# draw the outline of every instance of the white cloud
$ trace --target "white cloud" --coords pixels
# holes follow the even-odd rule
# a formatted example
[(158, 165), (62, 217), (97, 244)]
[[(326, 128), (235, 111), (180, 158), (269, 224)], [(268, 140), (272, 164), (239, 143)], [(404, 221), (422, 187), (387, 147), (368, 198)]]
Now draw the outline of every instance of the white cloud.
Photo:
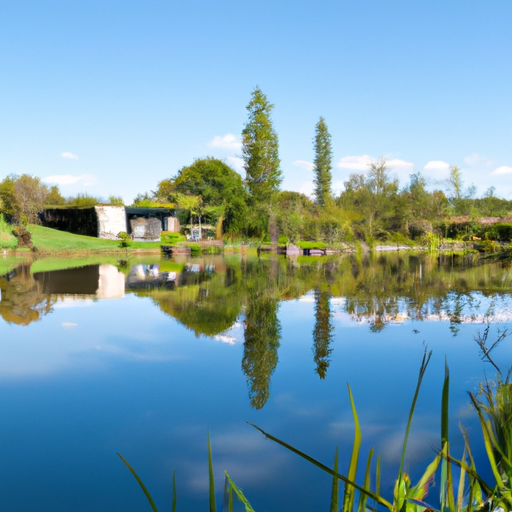
[(392, 160), (387, 160), (386, 165), (387, 169), (405, 168), (409, 168), (414, 166), (413, 162), (409, 162), (399, 159), (390, 159)]
[(75, 176), (67, 174), (69, 175), (60, 175), (50, 176), (42, 179), (43, 182), (48, 183), (55, 184), (63, 186), (68, 185), (72, 185), (81, 182), (84, 186), (88, 186), (93, 185), (96, 181), (96, 177), (92, 175), (87, 175)]
[(314, 196), (314, 186), (313, 182), (306, 182), (302, 183), (299, 189), (299, 192), (306, 195), (306, 196), (310, 197)]
[(512, 167), (506, 166), (500, 166), (491, 173), (492, 175), (496, 176), (500, 176), (512, 173)]
[(243, 171), (244, 169), (244, 160), (238, 157), (227, 157), (227, 161), (236, 169), (234, 170)]
[(308, 161), (301, 160), (297, 160), (292, 164), (303, 168), (304, 168), (310, 171), (312, 171), (314, 168), (314, 164)]
[(78, 160), (78, 156), (73, 153), (69, 152), (63, 152), (62, 154), (61, 152), (61, 157), (71, 159)]
[(425, 170), (446, 170), (450, 168), (450, 164), (447, 163), (443, 161), (438, 160), (436, 161), (429, 161), (424, 167)]
[(357, 170), (362, 170), (364, 171), (376, 160), (368, 155), (362, 155), (360, 156), (348, 156), (341, 158), (337, 165), (339, 168)]
[(332, 183), (332, 188), (331, 186), (332, 191), (335, 196), (340, 195), (343, 190), (345, 190), (345, 188), (344, 181), (337, 181)]
[(208, 142), (208, 147), (213, 148), (219, 148), (226, 149), (234, 151), (241, 151), (241, 143), (235, 135), (229, 133), (223, 136), (215, 136), (212, 140)]
[(477, 166), (488, 165), (492, 163), (491, 161), (477, 153), (473, 153), (472, 155), (468, 156), (463, 159), (466, 164), (473, 167), (473, 166)]

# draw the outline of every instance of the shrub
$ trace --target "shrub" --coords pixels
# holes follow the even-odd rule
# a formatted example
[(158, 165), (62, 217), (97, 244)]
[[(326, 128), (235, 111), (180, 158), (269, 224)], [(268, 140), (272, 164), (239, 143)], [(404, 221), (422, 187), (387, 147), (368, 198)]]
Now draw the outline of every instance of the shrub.
[(19, 247), (24, 247), (33, 248), (33, 246), (31, 238), (31, 234), (28, 230), (25, 225), (21, 224), (14, 228), (13, 233), (17, 239)]
[(307, 241), (299, 241), (298, 246), (302, 249), (324, 249), (326, 248), (326, 244), (324, 242), (320, 242), (314, 241), (313, 242)]
[(200, 244), (193, 243), (189, 245), (191, 252), (192, 255), (199, 255), (201, 252), (201, 248)]
[(161, 241), (162, 243), (171, 245), (180, 242), (185, 241), (185, 237), (183, 234), (171, 232), (162, 232), (161, 237)]
[(487, 233), (489, 238), (501, 241), (512, 241), (512, 223), (496, 223), (489, 229)]
[(126, 232), (122, 231), (117, 234), (117, 237), (121, 240), (120, 243), (120, 247), (123, 248), (127, 248), (131, 246), (132, 241), (130, 237)]
[(409, 223), (408, 228), (410, 237), (413, 239), (424, 237), (428, 233), (433, 231), (433, 227), (431, 222), (426, 221), (413, 221)]

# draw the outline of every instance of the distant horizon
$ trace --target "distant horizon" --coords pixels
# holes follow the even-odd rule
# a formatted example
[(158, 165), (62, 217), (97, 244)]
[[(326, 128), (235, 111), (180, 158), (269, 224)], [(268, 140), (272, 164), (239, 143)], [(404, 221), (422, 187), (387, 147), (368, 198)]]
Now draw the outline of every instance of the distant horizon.
[(82, 193), (100, 197), (121, 196), (126, 204), (201, 157), (211, 156), (223, 160), (245, 177), (240, 158), (240, 135), (247, 118), (246, 107), (257, 85), (275, 106), (271, 117), (279, 139), (283, 189), (313, 194), (313, 135), (318, 118), (323, 117), (333, 139), (333, 192), (338, 196), (351, 172), (364, 172), (373, 158), (386, 157), (390, 171), (404, 187), (411, 174), (421, 172), (433, 188), (445, 189), (441, 184), (448, 176), (451, 164), (461, 168), (465, 188), (475, 184), (479, 198), (493, 185), (497, 197), (512, 200), (512, 62), (511, 3), (501, 0), (488, 4), (435, 0), (428, 3), (388, 2), (281, 2), (259, 1), (257, 6), (228, 0), (216, 5), (200, 0), (184, 4), (157, 0), (142, 4), (133, 0), (22, 1), (3, 5), (0, 23), (0, 57), (4, 75), (0, 81), (0, 180), (10, 174), (39, 176), (47, 185), (58, 185), (64, 198)]

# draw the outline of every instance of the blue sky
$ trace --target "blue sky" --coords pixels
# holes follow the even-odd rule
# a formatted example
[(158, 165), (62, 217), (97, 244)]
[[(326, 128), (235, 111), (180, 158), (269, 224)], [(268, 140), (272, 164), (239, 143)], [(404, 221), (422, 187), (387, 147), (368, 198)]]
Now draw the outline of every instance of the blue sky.
[(0, 0), (0, 179), (9, 173), (38, 175), (49, 184), (58, 184), (64, 196), (84, 192), (105, 197), (118, 194), (130, 203), (137, 193), (155, 189), (160, 180), (171, 177), (197, 157), (216, 156), (237, 167), (240, 135), (247, 118), (246, 106), (257, 84), (275, 106), (272, 119), (279, 138), (284, 189), (311, 192), (314, 128), (320, 116), (325, 117), (333, 142), (333, 188), (339, 191), (351, 172), (364, 172), (370, 159), (385, 156), (393, 173), (405, 184), (410, 173), (422, 171), (434, 185), (447, 177), (450, 164), (461, 167), (466, 185), (476, 184), (479, 194), (494, 185), (499, 196), (512, 200), (512, 1), (363, 0), (355, 1), (249, 1), (98, 0)]

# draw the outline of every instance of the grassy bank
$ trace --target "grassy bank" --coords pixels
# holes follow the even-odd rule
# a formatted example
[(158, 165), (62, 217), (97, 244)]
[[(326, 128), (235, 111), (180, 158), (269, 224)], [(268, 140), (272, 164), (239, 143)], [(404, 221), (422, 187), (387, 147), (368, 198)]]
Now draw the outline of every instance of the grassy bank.
[[(77, 254), (84, 253), (113, 253), (126, 254), (126, 249), (120, 247), (120, 242), (115, 240), (106, 240), (87, 236), (79, 235), (31, 224), (28, 229), (32, 237), (32, 242), (38, 253), (53, 255), (57, 254), (62, 255), (74, 253)], [(160, 251), (161, 242), (132, 242), (129, 250), (146, 251)], [(16, 244), (10, 244), (4, 246), (0, 245), (1, 248), (10, 252), (15, 251), (18, 253), (29, 252), (29, 248), (16, 248)]]

